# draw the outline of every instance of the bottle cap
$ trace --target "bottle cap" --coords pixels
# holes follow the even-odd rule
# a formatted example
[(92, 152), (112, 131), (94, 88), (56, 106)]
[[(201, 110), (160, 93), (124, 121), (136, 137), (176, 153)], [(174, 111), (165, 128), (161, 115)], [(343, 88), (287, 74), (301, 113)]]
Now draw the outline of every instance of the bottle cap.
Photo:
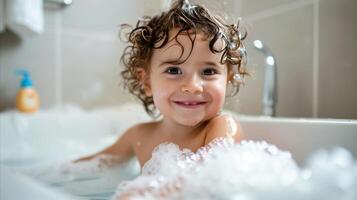
[(23, 69), (17, 69), (15, 72), (16, 75), (22, 75), (21, 86), (22, 88), (31, 87), (33, 86), (32, 81), (30, 75), (30, 74), (27, 70)]

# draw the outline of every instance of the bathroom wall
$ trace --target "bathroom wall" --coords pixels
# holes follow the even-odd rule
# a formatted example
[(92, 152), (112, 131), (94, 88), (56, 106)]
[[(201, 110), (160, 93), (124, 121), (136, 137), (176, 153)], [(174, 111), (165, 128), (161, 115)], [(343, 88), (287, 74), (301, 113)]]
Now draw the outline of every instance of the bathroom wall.
[[(357, 2), (352, 0), (270, 0), (266, 1), (252, 0), (240, 0), (238, 7), (251, 30), (248, 39), (248, 43), (253, 40), (260, 39), (270, 47), (277, 59), (278, 71), (278, 94), (277, 115), (282, 116), (315, 117), (340, 118), (357, 118), (357, 93), (355, 89), (357, 85), (357, 64), (353, 61), (357, 51), (357, 12)], [(244, 113), (261, 113), (262, 86), (264, 79), (264, 58), (257, 52), (248, 47), (250, 55), (250, 68), (253, 73), (253, 77), (247, 79), (247, 83), (240, 94), (237, 105), (234, 99), (230, 106), (238, 105), (237, 109)]]
[[(237, 96), (228, 99), (225, 107), (246, 114), (262, 114), (261, 100), (264, 77), (264, 57), (250, 46), (253, 40), (260, 39), (270, 47), (276, 57), (278, 68), (278, 97), (277, 116), (297, 117), (357, 118), (357, 93), (353, 91), (357, 84), (357, 68), (353, 60), (357, 51), (357, 41), (354, 37), (357, 33), (357, 2), (352, 0), (264, 0), (227, 0), (221, 3), (211, 0), (199, 0), (199, 2), (206, 2), (207, 6), (224, 12), (231, 20), (241, 15), (249, 33), (246, 43), (249, 56), (248, 68), (252, 77), (247, 77), (245, 85)], [(37, 89), (41, 95), (42, 109), (70, 103), (78, 104), (85, 108), (115, 105), (134, 100), (120, 85), (120, 69), (119, 58), (124, 46), (117, 36), (119, 24), (124, 23), (134, 24), (139, 16), (154, 13), (160, 9), (161, 0), (146, 1), (142, 0), (123, 1), (109, 0), (105, 1), (95, 0), (75, 0), (71, 6), (64, 8), (45, 2), (45, 32), (40, 36), (21, 39), (9, 31), (0, 34), (0, 110), (12, 109), (20, 78), (13, 75), (13, 70), (17, 67), (24, 67), (30, 70)]]
[(118, 37), (119, 24), (126, 23), (134, 24), (139, 16), (153, 12), (153, 8), (160, 4), (157, 0), (154, 4), (144, 0), (119, 1), (115, 0), (74, 0), (72, 5), (64, 7), (45, 1), (45, 32), (39, 36), (24, 38), (20, 38), (9, 31), (0, 34), (0, 109), (12, 108), (14, 104), (14, 98), (19, 85), (20, 77), (15, 77), (13, 72), (15, 68), (22, 67), (30, 70), (35, 86), (41, 97), (42, 108), (46, 108), (71, 103), (80, 105), (85, 108), (92, 108), (98, 106), (107, 106), (119, 104), (128, 100), (130, 96), (124, 93), (120, 84), (120, 75), (119, 58), (124, 46)]

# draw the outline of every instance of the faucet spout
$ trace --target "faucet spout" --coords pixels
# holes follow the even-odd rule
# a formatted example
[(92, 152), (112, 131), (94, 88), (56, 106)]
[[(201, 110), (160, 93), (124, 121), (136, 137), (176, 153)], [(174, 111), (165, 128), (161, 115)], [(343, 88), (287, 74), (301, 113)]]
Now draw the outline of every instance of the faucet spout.
[(272, 53), (270, 49), (259, 40), (255, 40), (253, 43), (254, 47), (259, 51), (265, 56), (265, 78), (264, 82), (263, 99), (262, 101), (263, 105), (263, 114), (266, 116), (274, 116), (276, 115), (277, 93), (277, 69), (276, 60)]

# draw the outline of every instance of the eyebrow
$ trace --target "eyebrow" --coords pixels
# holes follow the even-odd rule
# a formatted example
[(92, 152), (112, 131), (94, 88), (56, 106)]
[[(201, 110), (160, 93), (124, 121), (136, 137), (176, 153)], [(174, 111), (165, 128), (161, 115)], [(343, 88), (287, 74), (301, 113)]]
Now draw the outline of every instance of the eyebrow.
[[(224, 68), (223, 65), (219, 65), (217, 62), (211, 61), (202, 61), (204, 62), (200, 62), (204, 65), (212, 66), (215, 67), (220, 68)], [(162, 67), (164, 65), (169, 64), (173, 64), (177, 61), (175, 60), (168, 60), (166, 61), (160, 61), (160, 65), (159, 63), (158, 67)]]
[(168, 60), (164, 61), (160, 61), (160, 65), (159, 63), (158, 67), (161, 67), (167, 64), (174, 64), (175, 62), (175, 60)]
[(220, 66), (217, 62), (210, 61), (206, 61), (202, 63), (206, 65), (215, 66), (221, 68), (221, 64)]

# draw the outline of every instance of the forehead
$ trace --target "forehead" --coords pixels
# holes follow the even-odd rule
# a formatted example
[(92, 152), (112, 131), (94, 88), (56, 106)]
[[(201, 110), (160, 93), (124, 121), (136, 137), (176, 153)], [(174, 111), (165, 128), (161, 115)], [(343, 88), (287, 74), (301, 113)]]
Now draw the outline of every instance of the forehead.
[[(158, 59), (158, 60), (162, 59), (174, 61), (183, 61), (188, 60), (192, 58), (197, 59), (205, 59), (210, 61), (214, 61), (219, 63), (222, 55), (222, 53), (214, 53), (210, 50), (209, 45), (210, 41), (203, 33), (199, 32), (195, 34), (191, 32), (180, 32), (179, 34), (179, 29), (172, 29), (169, 34), (169, 39), (167, 43), (161, 48), (153, 50), (152, 60)], [(224, 43), (222, 39), (218, 39), (214, 45), (214, 49), (220, 50), (224, 47)]]

